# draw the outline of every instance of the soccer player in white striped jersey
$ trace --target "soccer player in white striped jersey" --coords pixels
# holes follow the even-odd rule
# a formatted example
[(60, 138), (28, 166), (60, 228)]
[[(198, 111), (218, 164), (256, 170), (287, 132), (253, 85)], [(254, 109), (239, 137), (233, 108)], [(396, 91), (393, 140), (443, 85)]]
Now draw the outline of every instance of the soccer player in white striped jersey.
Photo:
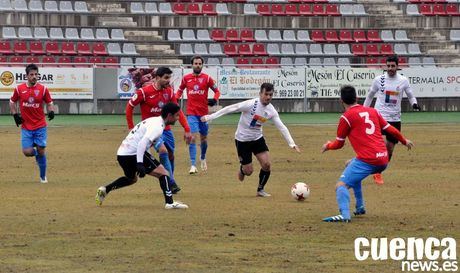
[[(420, 110), (420, 108), (410, 86), (408, 79), (404, 76), (397, 73), (398, 68), (398, 57), (394, 55), (395, 56), (389, 56), (386, 60), (387, 72), (375, 78), (364, 102), (363, 106), (370, 107), (370, 106), (375, 95), (377, 94), (377, 97), (374, 108), (378, 110), (384, 119), (391, 125), (401, 131), (401, 103), (404, 93), (406, 94), (413, 109), (416, 110)], [(386, 148), (387, 146), (389, 160), (391, 160), (395, 145), (398, 143), (398, 140), (391, 135), (384, 131), (381, 133), (386, 135)], [(380, 172), (373, 175), (375, 183), (380, 184), (384, 183)]]
[(120, 146), (117, 153), (117, 159), (125, 174), (106, 186), (102, 186), (97, 190), (96, 201), (97, 205), (102, 205), (102, 203), (110, 191), (131, 185), (137, 182), (137, 177), (143, 178), (147, 174), (158, 178), (165, 200), (165, 209), (185, 209), (189, 207), (182, 203), (173, 201), (172, 192), (169, 185), (169, 174), (162, 164), (153, 157), (148, 151), (162, 135), (165, 126), (174, 124), (179, 118), (180, 107), (174, 103), (167, 103), (162, 107), (161, 116), (148, 118), (137, 124), (129, 133), (123, 141)]
[(200, 117), (202, 122), (207, 122), (227, 114), (237, 112), (242, 112), (235, 135), (235, 142), (239, 159), (241, 164), (238, 173), (238, 180), (243, 181), (245, 176), (249, 176), (253, 173), (252, 158), (253, 153), (261, 165), (261, 169), (259, 175), (259, 182), (257, 190), (257, 196), (262, 197), (267, 197), (271, 196), (269, 193), (265, 192), (264, 188), (271, 174), (271, 164), (268, 147), (263, 136), (262, 127), (267, 120), (272, 120), (287, 142), (290, 147), (296, 151), (300, 152), (299, 148), (295, 143), (288, 129), (281, 120), (274, 106), (270, 103), (272, 99), (274, 91), (274, 86), (270, 83), (263, 83), (260, 88), (259, 98), (252, 99), (228, 106), (212, 114)]

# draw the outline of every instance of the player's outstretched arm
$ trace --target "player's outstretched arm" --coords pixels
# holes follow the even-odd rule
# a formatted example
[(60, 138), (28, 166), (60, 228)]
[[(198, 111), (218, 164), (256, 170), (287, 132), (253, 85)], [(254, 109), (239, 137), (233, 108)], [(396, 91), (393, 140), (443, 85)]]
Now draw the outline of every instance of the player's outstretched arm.
[(248, 101), (246, 101), (239, 103), (230, 105), (225, 107), (218, 111), (212, 114), (203, 116), (200, 120), (203, 122), (207, 122), (228, 114), (244, 110), (245, 106), (248, 105)]
[(125, 112), (128, 129), (130, 130), (134, 127), (133, 116), (133, 111), (134, 107), (129, 104), (129, 101), (126, 106)]

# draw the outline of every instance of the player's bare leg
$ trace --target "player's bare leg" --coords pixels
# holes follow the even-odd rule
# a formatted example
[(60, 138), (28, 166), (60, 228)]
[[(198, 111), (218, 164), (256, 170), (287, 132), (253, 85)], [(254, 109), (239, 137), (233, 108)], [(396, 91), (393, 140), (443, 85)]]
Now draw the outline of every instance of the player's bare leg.
[(238, 171), (238, 180), (242, 182), (244, 181), (245, 176), (250, 176), (253, 172), (253, 168), (252, 163), (251, 163), (244, 165), (240, 165), (240, 169)]

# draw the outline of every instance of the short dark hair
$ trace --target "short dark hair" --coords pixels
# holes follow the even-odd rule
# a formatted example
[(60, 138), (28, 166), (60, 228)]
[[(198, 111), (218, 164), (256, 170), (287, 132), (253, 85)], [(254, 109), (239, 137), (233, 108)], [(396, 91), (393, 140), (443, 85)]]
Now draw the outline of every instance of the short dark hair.
[(271, 83), (263, 83), (260, 88), (260, 93), (264, 92), (262, 91), (264, 90), (270, 92), (274, 90), (274, 85)]
[(341, 87), (340, 92), (341, 96), (341, 100), (346, 104), (350, 105), (355, 103), (357, 102), (357, 98), (356, 91), (354, 87), (350, 85), (345, 85)]
[(194, 60), (199, 59), (203, 62), (201, 63), (204, 64), (204, 60), (203, 57), (196, 55), (197, 56), (193, 56), (191, 60), (191, 63), (193, 66)]
[(161, 114), (162, 118), (164, 119), (169, 115), (167, 114), (171, 114), (173, 115), (180, 111), (180, 107), (176, 103), (170, 102), (166, 104), (162, 107)]
[(397, 55), (391, 55), (393, 56), (388, 56), (386, 59), (386, 63), (391, 62), (395, 62), (397, 66), (398, 64), (399, 66), (399, 62), (398, 57)]
[(27, 75), (28, 75), (30, 71), (35, 70), (38, 72), (38, 66), (32, 63), (28, 65), (27, 65), (25, 70)]
[(155, 76), (159, 76), (160, 78), (164, 76), (166, 74), (171, 74), (173, 73), (171, 69), (167, 67), (159, 67), (155, 72)]

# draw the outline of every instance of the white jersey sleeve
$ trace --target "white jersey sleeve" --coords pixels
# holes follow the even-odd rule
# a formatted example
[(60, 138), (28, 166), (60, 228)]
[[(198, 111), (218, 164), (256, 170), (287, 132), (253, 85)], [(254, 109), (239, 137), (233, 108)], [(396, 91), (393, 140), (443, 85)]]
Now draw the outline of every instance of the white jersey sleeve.
[(412, 105), (418, 102), (414, 95), (411, 87), (407, 78), (406, 79), (402, 87), (406, 95), (409, 100), (410, 104)]
[(379, 81), (380, 77), (378, 77), (374, 79), (366, 97), (365, 102), (364, 100), (363, 106), (370, 107), (370, 106), (375, 95), (378, 92), (379, 88)]
[(252, 105), (251, 102), (254, 99), (250, 100), (249, 100), (234, 104), (227, 106), (216, 112), (207, 116), (208, 117), (208, 121), (210, 121), (220, 117), (231, 113), (247, 111), (246, 110)]
[(295, 147), (296, 145), (288, 129), (281, 120), (278, 113), (276, 113), (276, 115), (272, 117), (273, 122), (278, 129), (282, 134), (284, 138), (288, 144), (291, 148)]

